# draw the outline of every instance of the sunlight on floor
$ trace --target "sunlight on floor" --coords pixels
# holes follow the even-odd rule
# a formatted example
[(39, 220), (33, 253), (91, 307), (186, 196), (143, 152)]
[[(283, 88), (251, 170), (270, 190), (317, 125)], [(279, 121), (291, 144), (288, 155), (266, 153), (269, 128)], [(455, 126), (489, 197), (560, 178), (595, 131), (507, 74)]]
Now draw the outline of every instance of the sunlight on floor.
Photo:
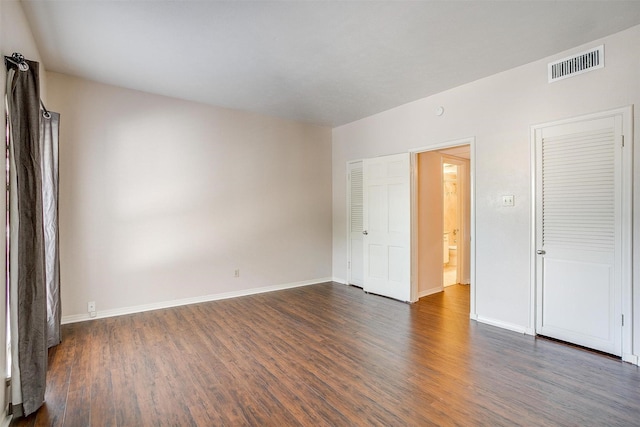
[(457, 281), (456, 272), (457, 268), (455, 265), (451, 266), (449, 265), (445, 265), (443, 271), (443, 286), (450, 286), (455, 284), (459, 281)]

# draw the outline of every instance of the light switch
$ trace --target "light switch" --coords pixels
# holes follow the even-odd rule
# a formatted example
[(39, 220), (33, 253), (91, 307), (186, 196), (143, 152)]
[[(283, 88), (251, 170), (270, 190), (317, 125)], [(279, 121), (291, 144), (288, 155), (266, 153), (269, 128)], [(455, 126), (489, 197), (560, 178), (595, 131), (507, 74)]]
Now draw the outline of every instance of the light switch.
[(513, 195), (504, 195), (506, 196), (502, 196), (502, 206), (507, 207), (512, 207), (514, 206), (515, 196)]

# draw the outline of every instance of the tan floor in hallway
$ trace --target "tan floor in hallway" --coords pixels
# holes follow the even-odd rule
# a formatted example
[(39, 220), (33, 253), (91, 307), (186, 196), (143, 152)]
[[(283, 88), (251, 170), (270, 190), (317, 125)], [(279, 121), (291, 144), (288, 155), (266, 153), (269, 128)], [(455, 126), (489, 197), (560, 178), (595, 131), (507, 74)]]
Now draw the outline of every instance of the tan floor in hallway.
[(443, 286), (447, 287), (458, 283), (457, 278), (457, 267), (454, 265), (445, 264), (443, 270)]

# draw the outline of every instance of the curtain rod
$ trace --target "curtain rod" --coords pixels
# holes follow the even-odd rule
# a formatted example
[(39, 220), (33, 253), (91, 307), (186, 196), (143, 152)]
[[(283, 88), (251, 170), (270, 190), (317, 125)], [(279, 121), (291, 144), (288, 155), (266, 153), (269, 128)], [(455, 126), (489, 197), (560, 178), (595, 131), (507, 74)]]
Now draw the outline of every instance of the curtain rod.
[(9, 62), (17, 66), (20, 71), (25, 71), (29, 70), (29, 66), (24, 57), (21, 53), (14, 52), (11, 57), (7, 56), (4, 57), (5, 61), (5, 62)]
[[(20, 71), (29, 71), (29, 66), (24, 57), (21, 53), (14, 52), (11, 57), (7, 56), (4, 57), (5, 62), (9, 62), (17, 66)], [(42, 100), (40, 98), (40, 104), (43, 111), (43, 116), (48, 119), (51, 118), (51, 114), (46, 108)]]

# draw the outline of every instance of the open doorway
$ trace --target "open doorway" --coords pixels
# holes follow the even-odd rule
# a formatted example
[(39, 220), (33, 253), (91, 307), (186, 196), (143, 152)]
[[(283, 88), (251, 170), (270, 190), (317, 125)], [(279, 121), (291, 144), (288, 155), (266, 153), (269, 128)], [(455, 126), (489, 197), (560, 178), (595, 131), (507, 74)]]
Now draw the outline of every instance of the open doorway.
[(473, 281), (473, 248), (471, 243), (473, 210), (472, 205), (472, 150), (473, 138), (414, 152), (414, 170), (415, 174), (413, 207), (414, 241), (412, 262), (415, 281), (416, 299), (445, 290), (446, 285), (469, 285), (469, 291), (471, 314), (475, 312)]
[(452, 150), (437, 151), (441, 155), (442, 167), (442, 194), (441, 192), (443, 211), (443, 287), (459, 284), (469, 285), (470, 281), (470, 238), (470, 193), (469, 184), (470, 148), (468, 144), (454, 149), (455, 156), (446, 153)]
[(459, 171), (458, 163), (447, 159), (443, 157), (442, 162), (442, 194), (443, 216), (443, 287), (451, 286), (460, 283), (458, 271), (458, 243), (461, 226), (460, 222), (461, 220), (460, 210), (461, 204), (459, 199), (461, 195), (459, 179)]

